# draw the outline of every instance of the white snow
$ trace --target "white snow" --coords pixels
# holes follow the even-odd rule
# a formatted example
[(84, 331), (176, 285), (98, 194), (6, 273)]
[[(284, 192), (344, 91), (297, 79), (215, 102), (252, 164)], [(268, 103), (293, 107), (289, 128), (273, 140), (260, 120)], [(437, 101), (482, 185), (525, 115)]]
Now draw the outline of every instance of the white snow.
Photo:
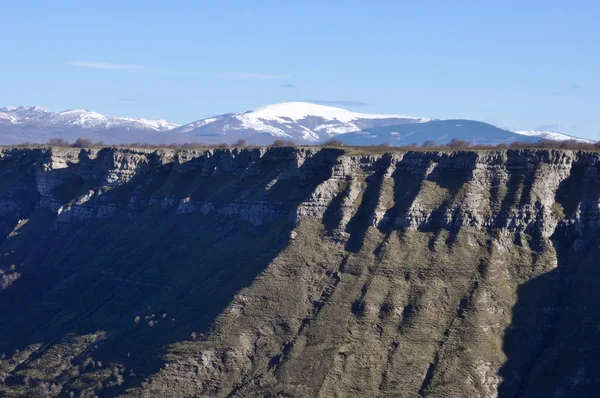
[(0, 112), (38, 112), (40, 113), (49, 112), (49, 110), (45, 108), (37, 106), (21, 106), (17, 107), (13, 106), (5, 106), (7, 107), (0, 108)]
[(0, 112), (0, 120), (8, 121), (9, 123), (14, 124), (18, 121), (18, 118), (13, 115), (6, 113), (4, 113)]
[[(241, 126), (237, 127), (231, 127), (232, 130), (237, 130), (252, 129), (257, 130), (263, 132), (267, 132), (274, 136), (285, 137), (293, 138), (293, 136), (288, 134), (279, 128), (271, 125), (262, 120), (258, 118), (252, 117), (247, 114), (236, 114), (234, 117), (238, 119), (241, 123)], [(275, 119), (280, 123), (286, 123), (286, 121), (279, 119)]]
[(216, 117), (212, 117), (212, 118), (205, 119), (203, 120), (205, 125), (208, 124), (215, 122), (217, 119)]
[(571, 140), (575, 140), (581, 142), (593, 143), (594, 141), (586, 139), (574, 137), (561, 133), (552, 131), (544, 130), (531, 130), (527, 131), (514, 131), (514, 133), (521, 135), (538, 137), (541, 139), (547, 139), (560, 141)]
[(301, 127), (303, 131), (302, 138), (308, 141), (317, 141), (320, 139), (319, 138), (318, 134), (317, 134), (306, 127), (302, 126), (299, 127)]
[(420, 120), (424, 118), (399, 115), (367, 114), (354, 112), (339, 108), (321, 105), (305, 102), (288, 102), (265, 106), (243, 114), (246, 118), (255, 119), (274, 120), (282, 122), (282, 118), (288, 118), (294, 121), (300, 120), (310, 116), (322, 118), (326, 120), (336, 120), (342, 122), (349, 122), (359, 119), (374, 119), (397, 118)]
[(205, 125), (213, 123), (223, 117), (210, 117), (212, 118), (203, 119), (190, 123), (180, 127), (178, 131), (178, 132), (183, 133), (188, 133), (196, 129), (197, 128), (205, 126)]
[(323, 131), (331, 136), (332, 135), (343, 134), (362, 130), (354, 124), (350, 123), (344, 124), (335, 124), (329, 123), (318, 126), (313, 129), (316, 131)]

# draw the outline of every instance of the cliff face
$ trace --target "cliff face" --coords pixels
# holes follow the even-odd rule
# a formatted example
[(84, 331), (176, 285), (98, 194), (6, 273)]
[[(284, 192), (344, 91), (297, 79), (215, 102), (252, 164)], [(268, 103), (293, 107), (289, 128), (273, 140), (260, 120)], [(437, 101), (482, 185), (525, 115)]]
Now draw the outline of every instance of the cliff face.
[(600, 312), (595, 286), (600, 232), (600, 154), (574, 151), (530, 150), (346, 154), (342, 150), (274, 148), (264, 149), (193, 151), (114, 149), (86, 150), (54, 149), (2, 149), (0, 156), (0, 344), (0, 395), (7, 396), (117, 396), (480, 396), (596, 396), (599, 388)]

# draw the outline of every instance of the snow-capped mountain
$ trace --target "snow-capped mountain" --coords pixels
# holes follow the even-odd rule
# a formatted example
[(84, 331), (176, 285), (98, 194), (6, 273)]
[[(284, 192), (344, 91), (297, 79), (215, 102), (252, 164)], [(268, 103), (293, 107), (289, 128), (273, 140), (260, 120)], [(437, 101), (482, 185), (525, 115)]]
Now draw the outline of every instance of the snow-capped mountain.
[(319, 144), (333, 137), (351, 145), (374, 145), (386, 143), (393, 145), (421, 144), (430, 140), (443, 144), (455, 138), (479, 144), (494, 144), (521, 141), (535, 142), (541, 139), (591, 141), (552, 131), (512, 131), (481, 122), (470, 120), (441, 120), (400, 115), (390, 115), (358, 113), (339, 108), (304, 102), (289, 102), (265, 106), (251, 111), (225, 114), (199, 120), (182, 126), (162, 120), (107, 116), (100, 113), (81, 109), (53, 112), (39, 106), (0, 107), (0, 145), (7, 145), (28, 142), (44, 143), (53, 138), (61, 138), (71, 142), (81, 137), (112, 144), (143, 142), (152, 143), (174, 143), (199, 142), (207, 144), (226, 143), (231, 144), (242, 138), (252, 145), (270, 144), (276, 139), (291, 140), (298, 144)]
[(251, 111), (221, 115), (196, 121), (173, 130), (173, 134), (188, 136), (191, 139), (204, 142), (233, 142), (239, 139), (244, 139), (253, 144), (260, 144), (269, 143), (278, 138), (295, 141), (297, 143), (318, 143), (338, 135), (374, 127), (412, 123), (421, 123), (431, 120), (426, 118), (397, 115), (384, 115), (357, 113), (343, 109), (304, 102), (290, 102), (266, 106)]
[(485, 144), (494, 145), (502, 143), (510, 143), (515, 141), (536, 142), (542, 139), (547, 139), (561, 141), (573, 139), (582, 142), (592, 142), (592, 141), (560, 133), (545, 131), (513, 131), (497, 127), (487, 123), (477, 121), (460, 119), (454, 120), (434, 120), (417, 124), (410, 124), (394, 125), (365, 129), (359, 132), (352, 132), (337, 138), (349, 145), (380, 145), (386, 143), (390, 145), (408, 145), (413, 143), (420, 145), (427, 141), (433, 141), (439, 144), (444, 144), (454, 139), (468, 141), (474, 144)]
[(0, 109), (0, 144), (16, 144), (26, 142), (46, 142), (52, 138), (61, 138), (69, 141), (73, 141), (80, 137), (84, 137), (112, 144), (134, 142), (162, 142), (167, 140), (160, 138), (168, 131), (179, 126), (178, 125), (164, 120), (151, 120), (139, 118), (118, 117), (108, 116), (95, 112), (82, 109), (59, 112), (52, 112), (47, 109), (36, 106), (21, 106), (17, 107), (7, 106)]
[(537, 140), (541, 139), (545, 139), (558, 141), (571, 140), (573, 139), (577, 141), (583, 142), (587, 142), (589, 143), (594, 141), (586, 139), (575, 137), (558, 132), (551, 131), (547, 130), (532, 130), (528, 131), (516, 131), (513, 133), (520, 135), (529, 137), (533, 137)]
[(178, 125), (164, 120), (147, 120), (149, 119), (106, 116), (97, 112), (89, 111), (84, 109), (70, 110), (55, 113), (41, 107), (35, 106), (27, 106), (13, 107), (9, 106), (0, 109), (0, 123), (8, 122), (13, 125), (24, 126), (31, 125), (52, 127), (55, 128), (68, 128), (73, 127), (93, 129), (106, 129), (117, 128), (127, 130), (142, 130), (165, 131), (178, 127)]

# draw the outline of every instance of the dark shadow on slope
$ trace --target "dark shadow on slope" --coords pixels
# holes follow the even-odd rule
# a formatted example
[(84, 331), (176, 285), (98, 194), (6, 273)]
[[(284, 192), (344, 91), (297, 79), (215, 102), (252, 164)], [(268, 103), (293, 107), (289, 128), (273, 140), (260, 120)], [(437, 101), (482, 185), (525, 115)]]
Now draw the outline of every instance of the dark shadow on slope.
[[(438, 156), (432, 157), (427, 159), (425, 164), (418, 164), (424, 157), (422, 153), (408, 152), (398, 164), (392, 176), (394, 180), (394, 206), (387, 211), (384, 219), (390, 220), (382, 229), (388, 231), (404, 226), (404, 220), (408, 211), (418, 194), (425, 178), (425, 175), (430, 164)], [(419, 167), (414, 167), (416, 163)]]
[(371, 218), (377, 206), (380, 192), (387, 167), (390, 165), (391, 157), (384, 156), (374, 163), (375, 171), (369, 176), (366, 179), (367, 186), (363, 193), (362, 200), (358, 208), (356, 213), (348, 223), (346, 230), (350, 235), (345, 247), (346, 250), (357, 254), (362, 248), (365, 236), (371, 223)]
[(600, 187), (594, 179), (600, 174), (600, 166), (591, 158), (585, 154), (581, 154), (580, 157), (572, 166), (570, 175), (566, 179), (561, 182), (556, 194), (556, 201), (562, 206), (565, 218), (572, 218), (582, 203), (582, 212), (586, 212), (588, 209), (593, 211), (596, 204), (595, 200), (600, 197)]
[(342, 213), (342, 205), (345, 198), (349, 195), (351, 187), (350, 183), (348, 183), (345, 189), (338, 193), (332, 200), (324, 213), (323, 218), (323, 225), (328, 233), (330, 232), (339, 226), (341, 221)]
[[(532, 183), (535, 179), (535, 176), (539, 167), (539, 163), (534, 162), (535, 167), (526, 167), (533, 162), (525, 162), (519, 157), (524, 155), (519, 151), (508, 150), (507, 153), (508, 158), (506, 162), (506, 166), (509, 177), (506, 183), (506, 192), (503, 198), (493, 227), (500, 228), (504, 227), (510, 218), (509, 209), (527, 204), (530, 200)], [(496, 200), (500, 200), (499, 195), (493, 197), (492, 209), (497, 206)]]
[(597, 288), (597, 282), (600, 278), (600, 270), (597, 266), (598, 255), (597, 242), (589, 244), (580, 252), (572, 251), (568, 240), (562, 240), (567, 231), (560, 231), (563, 237), (553, 236), (554, 244), (559, 254), (559, 266), (550, 272), (529, 280), (518, 288), (518, 299), (513, 311), (512, 323), (505, 331), (503, 349), (508, 359), (498, 372), (503, 380), (498, 389), (499, 397), (528, 397), (551, 396), (576, 397), (597, 397), (600, 390), (600, 381), (595, 377), (600, 371), (600, 365), (597, 359), (600, 354), (598, 326), (600, 322), (600, 294)]
[[(600, 293), (597, 287), (600, 271), (597, 260), (600, 253), (597, 231), (587, 223), (596, 218), (598, 213), (597, 203), (600, 198), (600, 191), (596, 184), (586, 184), (584, 178), (586, 166), (593, 175), (598, 166), (594, 164), (574, 164), (569, 177), (562, 182), (556, 194), (556, 201), (563, 206), (567, 217), (582, 203), (583, 230), (579, 231), (573, 225), (561, 222), (550, 239), (557, 255), (558, 265), (556, 269), (532, 279), (520, 286), (511, 324), (506, 330), (503, 349), (508, 359), (498, 373), (504, 380), (498, 390), (500, 397), (526, 397), (549, 396), (578, 397), (597, 397), (600, 390), (600, 379), (591, 376), (600, 374), (600, 364), (597, 359), (600, 355)], [(532, 248), (540, 252), (544, 250), (544, 240), (534, 238)]]
[[(39, 195), (34, 189), (32, 193), (32, 188), (35, 188), (35, 178), (34, 167), (36, 160), (41, 154), (41, 150), (30, 150), (24, 151), (15, 150), (4, 153), (4, 157), (0, 161), (0, 202), (3, 208), (0, 211), (0, 244), (5, 241), (9, 234), (17, 225), (19, 221), (26, 218), (34, 209), (39, 200)], [(9, 205), (17, 197), (20, 199), (16, 208)]]
[[(129, 209), (116, 218), (50, 231), (51, 223), (46, 220), (7, 245), (22, 253), (35, 231), (49, 235), (48, 240), (35, 240), (37, 246), (26, 248), (32, 252), (20, 258), (28, 264), (22, 278), (9, 288), (0, 292), (0, 302), (14, 304), (13, 310), (0, 312), (3, 327), (0, 331), (0, 352), (13, 353), (15, 349), (23, 350), (30, 344), (45, 343), (31, 359), (37, 359), (59, 342), (73, 341), (73, 337), (92, 334), (99, 330), (108, 332), (107, 338), (70, 361), (74, 364), (81, 363), (89, 355), (106, 364), (117, 362), (124, 364), (129, 371), (122, 386), (102, 389), (101, 396), (114, 396), (128, 388), (136, 386), (163, 365), (161, 355), (165, 347), (172, 343), (191, 339), (191, 333), (201, 335), (209, 332), (213, 321), (230, 303), (236, 292), (252, 283), (255, 279), (286, 245), (294, 224), (292, 216), (300, 203), (322, 182), (331, 176), (332, 168), (342, 151), (322, 150), (306, 159), (299, 168), (294, 168), (294, 150), (272, 148), (273, 155), (284, 158), (285, 171), (295, 176), (309, 177), (277, 180), (263, 196), (281, 203), (283, 210), (279, 219), (263, 227), (251, 226), (246, 222), (212, 213), (204, 216), (200, 213), (176, 215), (155, 205), (133, 215)], [(125, 204), (126, 193), (143, 193), (146, 198), (178, 178), (159, 171), (155, 177), (164, 183), (147, 183), (141, 174), (109, 197)], [(238, 174), (230, 173), (227, 189), (220, 195), (211, 195), (212, 200), (229, 201), (233, 193), (230, 186), (247, 189), (248, 183), (240, 182)], [(28, 362), (13, 371), (6, 383), (22, 383)], [(262, 174), (263, 180), (269, 182), (274, 168), (268, 167)], [(190, 175), (193, 181), (205, 180)], [(225, 166), (222, 174), (229, 175)], [(65, 390), (72, 388), (68, 381)]]
[(435, 252), (435, 243), (439, 240), (443, 233), (443, 228), (451, 232), (444, 242), (447, 244), (453, 244), (456, 240), (460, 225), (455, 225), (459, 221), (460, 210), (458, 206), (453, 210), (449, 221), (445, 219), (447, 212), (451, 207), (459, 198), (461, 189), (472, 179), (478, 156), (476, 152), (456, 152), (449, 155), (444, 154), (432, 172), (428, 175), (427, 180), (446, 190), (446, 197), (440, 205), (432, 211), (426, 225), (420, 228), (421, 231), (434, 233), (429, 242), (429, 249)]
[(551, 344), (556, 325), (556, 312), (561, 311), (558, 307), (558, 291), (560, 287), (560, 274), (555, 270), (526, 282), (517, 289), (518, 300), (513, 310), (512, 323), (505, 331), (505, 335), (503, 343), (503, 349), (507, 357), (507, 361), (498, 372), (503, 380), (498, 390), (499, 397), (522, 397), (534, 364), (546, 347)]

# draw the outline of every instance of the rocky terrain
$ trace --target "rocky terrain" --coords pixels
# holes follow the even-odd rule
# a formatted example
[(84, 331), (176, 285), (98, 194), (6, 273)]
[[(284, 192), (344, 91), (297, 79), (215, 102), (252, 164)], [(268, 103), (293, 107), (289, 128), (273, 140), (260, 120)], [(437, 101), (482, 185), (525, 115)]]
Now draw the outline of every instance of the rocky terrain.
[(597, 286), (600, 227), (600, 153), (553, 150), (379, 152), (373, 149), (267, 148), (220, 150), (146, 150), (140, 149), (2, 148), (0, 160), (0, 396), (147, 397), (376, 397), (595, 397), (600, 389), (600, 311)]

